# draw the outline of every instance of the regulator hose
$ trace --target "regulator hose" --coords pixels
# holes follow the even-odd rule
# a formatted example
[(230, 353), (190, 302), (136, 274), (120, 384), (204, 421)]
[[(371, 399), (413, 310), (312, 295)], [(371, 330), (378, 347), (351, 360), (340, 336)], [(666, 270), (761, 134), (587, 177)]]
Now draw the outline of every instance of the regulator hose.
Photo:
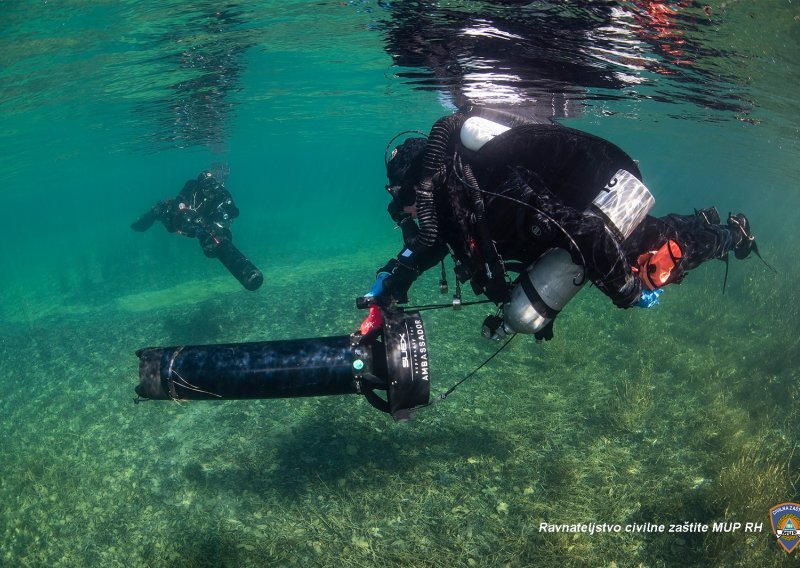
[(462, 165), (464, 181), (466, 182), (472, 202), (476, 220), (479, 222), (483, 220), (485, 209), (478, 182), (469, 163), (463, 163)]
[(488, 279), (485, 292), (492, 299), (504, 299), (507, 293), (507, 289), (505, 285), (505, 269), (491, 238), (484, 216), (485, 212), (485, 206), (478, 181), (469, 163), (462, 163), (463, 180), (468, 189), (472, 204), (475, 217), (475, 226), (478, 236), (478, 244), (486, 264)]
[(458, 132), (466, 119), (462, 114), (458, 113), (439, 119), (433, 126), (430, 132), (423, 157), (422, 180), (415, 189), (419, 230), (415, 240), (413, 249), (415, 253), (420, 253), (432, 247), (436, 242), (439, 232), (437, 215), (435, 205), (435, 190), (434, 177), (440, 172), (445, 161), (453, 134)]

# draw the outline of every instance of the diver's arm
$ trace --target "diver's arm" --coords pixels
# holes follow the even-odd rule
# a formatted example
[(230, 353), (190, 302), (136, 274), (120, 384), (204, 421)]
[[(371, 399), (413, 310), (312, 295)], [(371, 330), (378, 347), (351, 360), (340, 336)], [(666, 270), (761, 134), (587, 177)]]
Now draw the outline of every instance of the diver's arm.
[(596, 278), (592, 279), (593, 283), (607, 296), (611, 299), (616, 306), (623, 309), (631, 308), (637, 305), (642, 295), (642, 287), (641, 280), (631, 271), (629, 267), (624, 268), (620, 265), (619, 269), (615, 269), (609, 272), (605, 278)]
[(392, 259), (377, 271), (378, 276), (382, 281), (380, 293), (374, 296), (382, 303), (389, 303), (393, 302), (404, 303), (408, 301), (408, 291), (420, 274), (440, 263), (448, 253), (447, 247), (442, 243), (437, 243), (436, 245), (420, 253), (416, 253), (406, 246), (398, 253), (397, 257)]

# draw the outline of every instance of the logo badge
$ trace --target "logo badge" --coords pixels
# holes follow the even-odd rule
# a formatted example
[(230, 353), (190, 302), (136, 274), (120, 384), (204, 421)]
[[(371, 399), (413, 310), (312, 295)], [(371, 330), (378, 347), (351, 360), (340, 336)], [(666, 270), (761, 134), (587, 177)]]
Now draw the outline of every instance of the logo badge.
[(788, 502), (776, 506), (770, 509), (770, 519), (773, 532), (777, 538), (780, 545), (787, 553), (791, 553), (800, 543), (800, 504)]

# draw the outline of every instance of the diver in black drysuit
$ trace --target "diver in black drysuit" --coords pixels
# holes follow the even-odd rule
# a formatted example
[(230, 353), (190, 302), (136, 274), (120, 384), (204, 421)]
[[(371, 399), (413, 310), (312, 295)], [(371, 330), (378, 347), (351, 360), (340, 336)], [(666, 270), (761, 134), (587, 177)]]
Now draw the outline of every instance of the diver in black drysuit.
[[(427, 138), (410, 138), (398, 147), (387, 162), (388, 188), (393, 197), (388, 210), (403, 232), (404, 246), (399, 254), (378, 270), (378, 279), (367, 297), (379, 304), (406, 303), (408, 290), (419, 274), (439, 264), (449, 252), (454, 257), (458, 281), (470, 281), (474, 291), (499, 304), (507, 301), (513, 284), (509, 272), (521, 273), (553, 246), (569, 251), (574, 263), (586, 268), (586, 276), (620, 308), (649, 307), (657, 303), (652, 290), (682, 280), (686, 272), (713, 258), (726, 260), (731, 249), (740, 260), (756, 248), (747, 218), (741, 214), (730, 216), (723, 226), (714, 207), (688, 215), (646, 216), (626, 239), (612, 229), (603, 216), (590, 212), (590, 204), (619, 170), (625, 170), (641, 181), (641, 173), (635, 162), (617, 146), (596, 136), (560, 125), (508, 123), (513, 128), (493, 138), (475, 153), (461, 145), (458, 132), (466, 119), (476, 115), (494, 119), (491, 110), (469, 107), (437, 121)], [(663, 249), (671, 239), (679, 252), (661, 280), (652, 285), (644, 279), (653, 253)], [(552, 338), (552, 323), (535, 334), (538, 340)]]
[(260, 287), (263, 281), (263, 275), (232, 243), (231, 223), (239, 214), (239, 210), (233, 201), (231, 194), (212, 172), (204, 171), (199, 174), (196, 179), (188, 180), (175, 198), (158, 202), (131, 225), (132, 230), (143, 232), (150, 228), (155, 221), (160, 220), (169, 233), (176, 233), (192, 238), (197, 238), (205, 255), (210, 258), (218, 258), (247, 290), (255, 290)]

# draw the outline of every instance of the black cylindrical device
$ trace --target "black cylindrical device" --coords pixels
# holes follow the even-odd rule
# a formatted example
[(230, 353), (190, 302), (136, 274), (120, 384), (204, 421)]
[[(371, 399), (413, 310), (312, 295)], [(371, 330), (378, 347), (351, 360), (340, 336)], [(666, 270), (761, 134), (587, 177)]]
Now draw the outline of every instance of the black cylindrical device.
[[(135, 388), (136, 394), (145, 399), (202, 400), (261, 399), (352, 394), (364, 394), (373, 406), (391, 414), (397, 420), (408, 419), (415, 406), (427, 404), (429, 397), (429, 371), (428, 346), (422, 321), (418, 313), (384, 309), (384, 323), (382, 333), (375, 338), (367, 340), (358, 333), (341, 336), (275, 341), (206, 345), (194, 345), (146, 348), (138, 350), (140, 383)], [(374, 390), (386, 390), (386, 400), (376, 394)]]
[(216, 256), (220, 261), (239, 282), (248, 290), (253, 291), (259, 288), (263, 282), (263, 275), (247, 257), (228, 239), (223, 239), (215, 246), (215, 252)]

